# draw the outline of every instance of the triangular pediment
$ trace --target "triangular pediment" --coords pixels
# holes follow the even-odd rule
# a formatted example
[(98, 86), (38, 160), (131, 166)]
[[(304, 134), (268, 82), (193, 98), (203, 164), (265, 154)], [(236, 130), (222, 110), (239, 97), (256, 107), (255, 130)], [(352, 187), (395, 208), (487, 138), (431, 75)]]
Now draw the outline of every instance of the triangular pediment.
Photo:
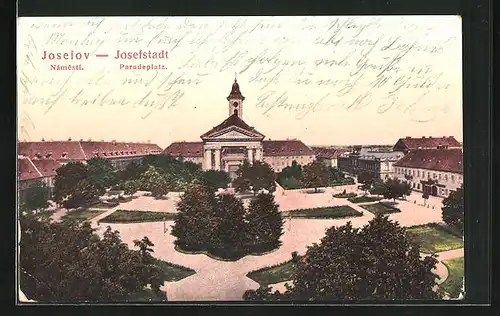
[(204, 137), (206, 139), (223, 139), (227, 140), (232, 139), (262, 139), (264, 136), (257, 132), (249, 131), (243, 129), (235, 126), (231, 126), (220, 131), (218, 131)]

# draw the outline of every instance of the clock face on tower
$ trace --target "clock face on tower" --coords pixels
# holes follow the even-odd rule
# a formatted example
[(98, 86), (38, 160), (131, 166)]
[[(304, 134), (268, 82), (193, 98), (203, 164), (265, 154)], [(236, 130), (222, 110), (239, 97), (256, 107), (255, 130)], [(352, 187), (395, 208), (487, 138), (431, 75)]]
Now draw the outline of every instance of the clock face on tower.
[(236, 102), (234, 102), (233, 105), (236, 109), (238, 107), (238, 103)]

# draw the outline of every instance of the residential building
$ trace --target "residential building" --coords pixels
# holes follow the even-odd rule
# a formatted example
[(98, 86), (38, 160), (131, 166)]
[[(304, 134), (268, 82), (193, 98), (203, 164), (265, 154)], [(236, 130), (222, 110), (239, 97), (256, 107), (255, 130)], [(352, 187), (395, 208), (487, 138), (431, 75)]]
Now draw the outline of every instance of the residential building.
[(174, 142), (162, 152), (165, 154), (202, 164), (203, 170), (223, 170), (230, 173), (231, 177), (235, 177), (235, 173), (239, 166), (245, 160), (252, 161), (265, 161), (277, 172), (290, 165), (294, 160), (301, 164), (307, 164), (315, 159), (314, 152), (307, 146), (299, 140), (264, 140), (265, 136), (243, 120), (243, 102), (245, 98), (242, 94), (236, 78), (227, 99), (228, 103), (228, 117), (221, 123), (200, 136), (202, 142)]
[(147, 143), (118, 142), (114, 141), (109, 142), (101, 141), (73, 141), (69, 138), (68, 141), (57, 141), (21, 142), (18, 143), (18, 154), (34, 159), (52, 159), (62, 164), (65, 164), (72, 161), (79, 161), (85, 163), (91, 158), (98, 157), (109, 159), (114, 167), (119, 170), (125, 168), (130, 162), (140, 162), (143, 157), (152, 154), (161, 154), (162, 150), (158, 145)]
[(384, 151), (379, 148), (363, 148), (360, 146), (355, 146), (351, 152), (342, 153), (339, 158), (339, 170), (352, 174), (358, 174), (361, 172), (369, 172), (373, 173), (375, 177), (384, 180), (391, 177), (392, 169), (393, 164), (404, 156), (403, 152), (395, 151)]
[(22, 156), (18, 156), (18, 166), (17, 170), (18, 174), (18, 190), (20, 199), (23, 199), (27, 188), (29, 188), (42, 182), (50, 188), (53, 188), (54, 184), (54, 178), (56, 174), (56, 170), (62, 165), (54, 159), (31, 159), (28, 157)]
[(441, 148), (439, 149), (421, 149), (409, 152), (407, 155), (393, 165), (393, 177), (403, 181), (408, 181), (411, 185), (413, 190), (424, 192), (424, 191), (433, 196), (447, 197), (451, 191), (457, 190), (463, 183), (463, 154), (462, 149), (457, 148), (451, 149)]
[(456, 149), (462, 147), (460, 143), (452, 136), (434, 137), (431, 136), (427, 137), (423, 136), (420, 138), (414, 138), (408, 136), (404, 138), (400, 138), (396, 143), (393, 148), (394, 151), (400, 151), (406, 154), (413, 150), (424, 149), (433, 149), (431, 148), (440, 149)]
[(330, 167), (337, 168), (338, 166), (338, 157), (346, 151), (335, 148), (329, 147), (311, 147), (311, 148), (314, 152), (317, 160), (321, 161), (326, 165)]

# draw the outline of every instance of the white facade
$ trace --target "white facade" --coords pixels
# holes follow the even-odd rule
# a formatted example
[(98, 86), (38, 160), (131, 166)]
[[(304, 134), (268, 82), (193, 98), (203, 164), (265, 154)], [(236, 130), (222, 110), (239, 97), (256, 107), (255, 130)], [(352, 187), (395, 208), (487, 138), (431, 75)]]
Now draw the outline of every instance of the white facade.
[(454, 191), (461, 187), (463, 183), (463, 174), (450, 172), (416, 168), (402, 167), (393, 167), (393, 177), (402, 181), (406, 181), (410, 183), (413, 190), (423, 192), (423, 185), (421, 181), (433, 180), (436, 184), (432, 185), (436, 187), (436, 195), (442, 197), (447, 197), (451, 191)]

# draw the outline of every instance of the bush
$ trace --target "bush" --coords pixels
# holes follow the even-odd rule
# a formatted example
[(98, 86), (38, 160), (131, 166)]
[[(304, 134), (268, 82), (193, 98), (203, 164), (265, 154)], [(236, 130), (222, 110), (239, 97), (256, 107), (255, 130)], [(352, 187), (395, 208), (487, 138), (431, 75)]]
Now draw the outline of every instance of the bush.
[(336, 194), (333, 195), (334, 198), (354, 198), (358, 195), (355, 193), (346, 193), (346, 191), (345, 189), (342, 193)]

